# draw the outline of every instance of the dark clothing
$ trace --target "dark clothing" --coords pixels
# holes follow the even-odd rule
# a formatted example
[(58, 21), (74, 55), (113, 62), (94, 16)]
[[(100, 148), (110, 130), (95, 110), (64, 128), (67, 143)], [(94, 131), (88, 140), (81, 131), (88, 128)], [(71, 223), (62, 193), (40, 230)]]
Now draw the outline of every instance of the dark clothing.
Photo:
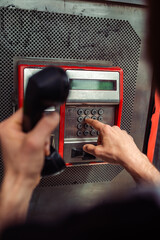
[(74, 239), (78, 240), (91, 239), (139, 239), (144, 239), (147, 237), (153, 239), (159, 239), (160, 225), (160, 189), (147, 189), (143, 188), (135, 191), (128, 195), (120, 198), (122, 199), (104, 200), (101, 204), (94, 207), (94, 208), (84, 212), (79, 213), (79, 212), (72, 214), (62, 221), (56, 224), (47, 223), (43, 224), (37, 223), (27, 223), (22, 225), (11, 227), (5, 231), (2, 238), (3, 240), (10, 239), (14, 239), (16, 240), (21, 239), (25, 240), (32, 239), (36, 239), (40, 240), (45, 239)]

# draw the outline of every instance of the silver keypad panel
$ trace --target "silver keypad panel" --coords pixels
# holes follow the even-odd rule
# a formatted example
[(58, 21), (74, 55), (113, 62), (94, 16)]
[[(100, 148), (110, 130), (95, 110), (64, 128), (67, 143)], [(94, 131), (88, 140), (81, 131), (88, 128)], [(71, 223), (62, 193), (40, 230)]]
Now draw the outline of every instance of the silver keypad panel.
[(115, 117), (115, 106), (97, 105), (89, 105), (91, 106), (85, 105), (80, 105), (74, 106), (66, 105), (65, 116), (65, 125), (64, 148), (64, 160), (69, 163), (82, 163), (94, 161), (95, 162), (99, 162), (100, 160), (87, 155), (82, 151), (81, 151), (84, 144), (87, 143), (91, 143), (95, 145), (97, 144), (97, 141), (99, 132), (91, 126), (85, 122), (85, 119), (88, 118), (94, 119), (106, 124), (113, 125), (114, 125)]
[[(66, 104), (65, 117), (65, 138), (78, 138), (80, 139), (86, 137), (86, 138), (91, 137), (97, 137), (98, 133), (94, 128), (85, 123), (85, 118), (90, 118), (110, 125), (114, 125), (115, 110), (115, 106), (97, 106), (93, 105), (89, 106), (67, 106)], [(93, 132), (95, 130), (96, 134)]]

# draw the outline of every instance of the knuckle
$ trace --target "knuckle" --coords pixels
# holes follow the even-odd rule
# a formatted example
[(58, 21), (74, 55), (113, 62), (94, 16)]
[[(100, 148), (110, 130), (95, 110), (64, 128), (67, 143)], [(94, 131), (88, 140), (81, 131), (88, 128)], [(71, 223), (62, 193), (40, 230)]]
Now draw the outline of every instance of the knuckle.
[(105, 134), (109, 133), (110, 129), (111, 131), (111, 126), (107, 125), (103, 125), (101, 129), (101, 132)]
[(134, 139), (130, 134), (129, 136), (132, 141), (134, 141)]
[(95, 148), (94, 151), (94, 155), (99, 156), (100, 152), (98, 148)]
[(121, 129), (116, 125), (115, 124), (112, 128), (116, 130), (117, 130)]
[(126, 130), (122, 130), (123, 133), (127, 136), (131, 137), (131, 138), (133, 137), (129, 134), (128, 133)]
[(126, 130), (122, 130), (123, 133), (128, 135), (128, 134)]

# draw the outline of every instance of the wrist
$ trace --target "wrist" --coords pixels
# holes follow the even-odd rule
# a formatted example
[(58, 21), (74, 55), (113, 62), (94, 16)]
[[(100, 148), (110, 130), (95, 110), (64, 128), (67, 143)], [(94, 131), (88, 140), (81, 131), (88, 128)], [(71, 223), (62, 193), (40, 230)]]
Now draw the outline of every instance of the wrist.
[(155, 168), (149, 160), (146, 155), (139, 151), (138, 151), (136, 155), (135, 153), (124, 160), (122, 164), (124, 167), (131, 175), (137, 183), (143, 183), (150, 184), (159, 185), (160, 181), (160, 175), (159, 171)]
[(24, 188), (28, 191), (33, 191), (33, 190), (38, 184), (40, 180), (40, 175), (36, 175), (36, 176), (31, 175), (29, 176), (23, 173), (19, 173), (14, 171), (13, 170), (8, 168), (7, 171), (5, 171), (3, 182), (4, 182), (6, 186), (10, 187), (10, 185), (12, 185), (17, 186), (20, 190), (22, 186)]
[(2, 229), (7, 226), (13, 223), (23, 222), (24, 221), (26, 217), (29, 204), (32, 194), (34, 187), (33, 183), (27, 179), (27, 180), (22, 176), (21, 175), (15, 176), (15, 175), (8, 172), (7, 172), (4, 177), (1, 188), (0, 195), (0, 220), (1, 224), (0, 229)]
[(10, 172), (7, 172), (4, 176), (1, 188), (1, 199), (5, 198), (5, 202), (8, 204), (17, 204), (22, 202), (23, 204), (22, 200), (24, 200), (26, 202), (30, 198), (35, 187), (36, 186), (35, 181), (33, 183), (33, 180), (28, 178), (25, 178), (25, 176), (18, 174), (16, 175)]

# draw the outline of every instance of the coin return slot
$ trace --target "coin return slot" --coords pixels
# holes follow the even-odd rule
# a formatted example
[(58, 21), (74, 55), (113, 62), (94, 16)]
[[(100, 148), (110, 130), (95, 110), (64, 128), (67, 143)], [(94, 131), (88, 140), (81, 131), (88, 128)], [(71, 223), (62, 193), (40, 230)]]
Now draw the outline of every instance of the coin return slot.
[(71, 158), (75, 158), (78, 157), (82, 159), (83, 160), (91, 160), (96, 158), (96, 157), (88, 153), (84, 152), (82, 148), (72, 148), (71, 153)]

